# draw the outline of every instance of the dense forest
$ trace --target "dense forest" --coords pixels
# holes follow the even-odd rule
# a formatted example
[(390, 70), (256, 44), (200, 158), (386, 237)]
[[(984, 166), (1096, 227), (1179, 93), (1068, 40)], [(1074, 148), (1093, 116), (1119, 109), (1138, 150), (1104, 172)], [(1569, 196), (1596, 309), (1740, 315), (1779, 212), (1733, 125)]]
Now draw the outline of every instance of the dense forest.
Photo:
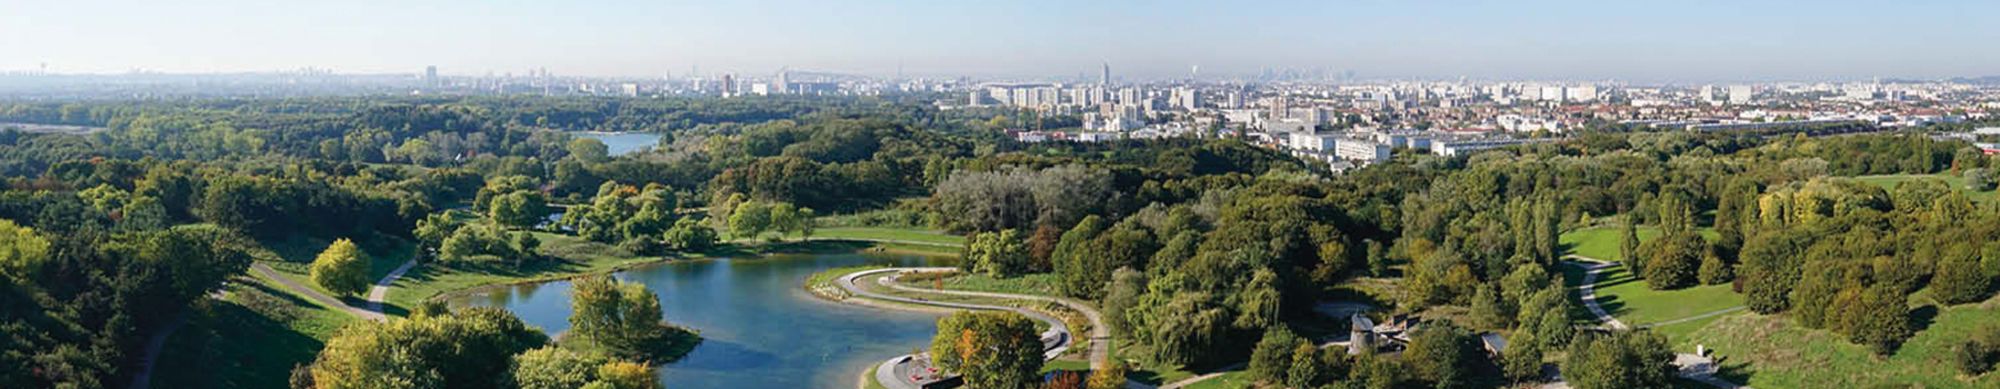
[[(1988, 299), (2000, 271), (2000, 211), (1967, 196), (1994, 188), (1996, 161), (1961, 142), (1937, 140), (1916, 131), (1819, 138), (1781, 134), (1585, 131), (1566, 140), (1455, 157), (1411, 153), (1342, 175), (1237, 138), (1017, 144), (1003, 134), (1010, 112), (946, 112), (911, 101), (876, 98), (638, 99), (495, 97), (396, 97), (0, 104), (0, 122), (104, 126), (86, 135), (0, 133), (0, 364), (0, 387), (108, 387), (129, 379), (148, 334), (244, 273), (253, 261), (279, 261), (265, 243), (303, 237), (341, 241), (312, 266), (327, 290), (358, 291), (355, 254), (408, 243), (424, 262), (471, 268), (528, 268), (549, 260), (533, 232), (565, 234), (639, 255), (704, 252), (723, 244), (719, 234), (755, 238), (769, 231), (809, 234), (817, 217), (831, 215), (869, 225), (935, 229), (968, 236), (960, 267), (999, 278), (1051, 273), (1060, 294), (1101, 305), (1118, 335), (1147, 364), (1214, 367), (1244, 361), (1257, 380), (1300, 387), (1489, 387), (1540, 380), (1545, 363), (1593, 368), (1569, 378), (1577, 388), (1656, 387), (1671, 379), (1671, 352), (1657, 333), (1588, 331), (1572, 321), (1559, 234), (1594, 225), (1657, 227), (1658, 239), (1622, 242), (1634, 274), (1655, 290), (1729, 283), (1757, 314), (1783, 315), (1887, 355), (1923, 326), (1912, 299), (1959, 305)], [(647, 344), (683, 342), (653, 322), (616, 319), (660, 316), (655, 296), (636, 286), (595, 279), (595, 303), (577, 305), (602, 353), (570, 351), (501, 310), (425, 308), (403, 319), (342, 329), (312, 365), (298, 367), (292, 384), (435, 387), (623, 387), (650, 363), (672, 360), (647, 352)], [(1326, 331), (1315, 304), (1355, 299), (1427, 320), (1400, 356), (1348, 355), (1305, 347)], [(653, 150), (613, 156), (601, 142), (564, 131), (644, 131), (665, 134)], [(1848, 177), (1875, 174), (1942, 174), (1960, 177), (1960, 185), (1927, 178), (1884, 189)], [(1496, 357), (1479, 350), (1479, 332), (1509, 333), (1512, 346)], [(414, 381), (359, 381), (363, 377), (407, 377)], [(1992, 358), (1974, 343), (1968, 358)]]

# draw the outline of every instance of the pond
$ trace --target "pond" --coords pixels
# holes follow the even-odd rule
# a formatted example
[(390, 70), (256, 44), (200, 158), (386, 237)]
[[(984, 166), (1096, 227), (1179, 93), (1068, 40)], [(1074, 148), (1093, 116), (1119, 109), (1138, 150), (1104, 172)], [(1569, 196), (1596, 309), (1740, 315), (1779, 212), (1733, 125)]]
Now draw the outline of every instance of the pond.
[(616, 156), (656, 147), (661, 138), (661, 134), (653, 133), (625, 132), (572, 132), (576, 136), (597, 139), (606, 144), (610, 155)]
[[(860, 373), (869, 366), (927, 345), (935, 330), (936, 314), (862, 307), (819, 300), (800, 287), (808, 275), (833, 267), (888, 263), (903, 266), (937, 265), (924, 257), (845, 253), (841, 254), (790, 254), (751, 258), (674, 262), (617, 273), (619, 279), (641, 283), (661, 296), (663, 312), (669, 322), (701, 331), (704, 341), (682, 360), (661, 367), (658, 373), (668, 388), (853, 388)], [(553, 335), (568, 328), (570, 282), (560, 281), (488, 289), (452, 298), (452, 306), (501, 306)]]

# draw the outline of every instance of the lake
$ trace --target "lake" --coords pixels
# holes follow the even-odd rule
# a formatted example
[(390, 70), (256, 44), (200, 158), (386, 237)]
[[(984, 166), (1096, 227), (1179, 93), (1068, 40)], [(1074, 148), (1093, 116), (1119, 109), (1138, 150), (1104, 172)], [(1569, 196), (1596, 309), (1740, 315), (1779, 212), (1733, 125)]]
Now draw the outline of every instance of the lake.
[[(935, 330), (936, 314), (856, 306), (820, 300), (801, 288), (805, 277), (828, 268), (883, 263), (910, 266), (937, 265), (923, 256), (845, 254), (791, 254), (752, 258), (681, 261), (616, 273), (615, 278), (644, 284), (661, 297), (663, 313), (669, 322), (700, 331), (705, 340), (683, 359), (661, 367), (659, 373), (667, 388), (853, 388), (863, 368), (927, 345)], [(451, 298), (453, 306), (501, 306), (553, 335), (568, 328), (570, 282), (559, 282), (492, 288)]]
[(606, 144), (610, 155), (616, 156), (638, 151), (648, 148), (656, 147), (662, 135), (655, 133), (621, 132), (571, 132), (576, 136), (598, 139)]

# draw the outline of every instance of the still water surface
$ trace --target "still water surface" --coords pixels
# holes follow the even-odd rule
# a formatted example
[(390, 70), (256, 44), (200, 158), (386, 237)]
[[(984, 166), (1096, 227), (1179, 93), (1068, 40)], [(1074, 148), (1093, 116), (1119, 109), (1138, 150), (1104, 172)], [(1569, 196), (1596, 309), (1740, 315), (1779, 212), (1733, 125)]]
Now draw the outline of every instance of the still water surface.
[[(935, 314), (887, 310), (832, 303), (816, 299), (800, 287), (805, 277), (827, 268), (882, 263), (910, 266), (936, 265), (925, 257), (846, 253), (842, 254), (794, 254), (747, 258), (674, 262), (617, 273), (616, 278), (645, 284), (660, 296), (664, 315), (669, 322), (699, 330), (705, 340), (684, 359), (661, 367), (659, 373), (668, 388), (853, 388), (858, 374), (867, 366), (927, 345), (934, 331)], [(568, 328), (570, 282), (559, 281), (490, 289), (453, 298), (452, 305), (496, 306), (511, 310), (527, 322), (554, 335)]]
[(655, 148), (661, 137), (659, 134), (630, 132), (620, 133), (598, 132), (574, 132), (575, 136), (598, 139), (605, 144), (610, 155), (615, 156), (626, 154), (648, 148)]

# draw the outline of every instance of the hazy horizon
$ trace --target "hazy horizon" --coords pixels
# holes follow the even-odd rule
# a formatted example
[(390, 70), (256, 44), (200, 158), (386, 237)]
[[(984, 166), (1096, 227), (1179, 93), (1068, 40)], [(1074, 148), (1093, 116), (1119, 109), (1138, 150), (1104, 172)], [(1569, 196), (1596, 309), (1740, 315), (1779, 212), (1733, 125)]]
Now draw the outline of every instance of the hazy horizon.
[(1745, 4), (1716, 1), (1599, 4), (1581, 1), (1386, 1), (1211, 3), (1186, 1), (973, 3), (901, 1), (827, 2), (780, 0), (735, 2), (607, 1), (584, 4), (450, 0), (411, 2), (369, 0), (329, 3), (195, 0), (167, 3), (109, 0), (38, 3), (8, 0), (0, 19), (0, 71), (48, 70), (57, 73), (121, 73), (137, 70), (177, 73), (267, 72), (314, 68), (344, 73), (415, 73), (432, 64), (446, 75), (522, 74), (541, 67), (560, 75), (643, 77), (731, 72), (758, 76), (786, 68), (870, 75), (964, 75), (994, 77), (1093, 76), (1106, 61), (1121, 78), (1183, 77), (1196, 65), (1203, 75), (1245, 75), (1268, 67), (1352, 71), (1365, 78), (1612, 79), (1650, 82), (1938, 78), (2000, 74), (2000, 26), (1978, 20), (2000, 10), (2000, 2), (1908, 1), (1891, 5), (1853, 1), (1762, 1)]

